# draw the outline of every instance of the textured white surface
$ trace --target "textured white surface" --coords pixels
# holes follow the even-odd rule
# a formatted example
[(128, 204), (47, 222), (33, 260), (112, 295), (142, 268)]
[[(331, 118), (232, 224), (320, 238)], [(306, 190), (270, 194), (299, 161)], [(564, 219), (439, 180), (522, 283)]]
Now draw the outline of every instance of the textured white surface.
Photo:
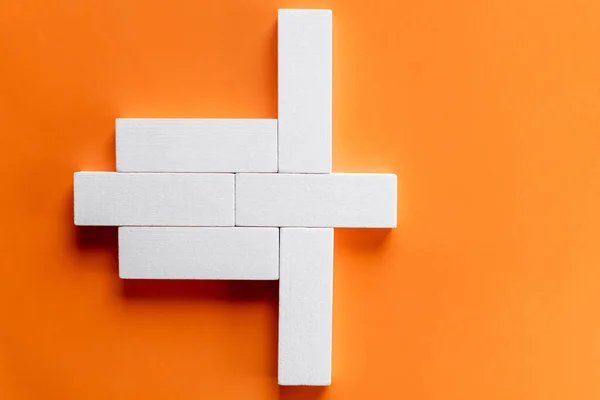
[(122, 172), (277, 172), (277, 120), (273, 119), (116, 119), (116, 153), (117, 171)]
[(279, 172), (316, 173), (331, 173), (332, 131), (331, 115), (332, 105), (332, 15), (331, 10), (304, 10), (284, 9), (278, 11), (278, 113), (279, 135)]
[(234, 226), (234, 174), (176, 174), (93, 172), (79, 172), (74, 175), (74, 216), (76, 225), (156, 226)]
[(396, 227), (397, 191), (397, 182), (396, 175), (390, 174), (236, 174), (236, 226), (322, 227)]
[(119, 232), (119, 273), (121, 278), (146, 279), (204, 279), (253, 280), (277, 280), (279, 275), (279, 229), (275, 228), (175, 227), (120, 227)]
[(331, 380), (332, 301), (333, 259), (333, 228), (281, 228), (280, 233), (280, 271), (279, 318), (278, 379), (280, 385), (329, 385)]

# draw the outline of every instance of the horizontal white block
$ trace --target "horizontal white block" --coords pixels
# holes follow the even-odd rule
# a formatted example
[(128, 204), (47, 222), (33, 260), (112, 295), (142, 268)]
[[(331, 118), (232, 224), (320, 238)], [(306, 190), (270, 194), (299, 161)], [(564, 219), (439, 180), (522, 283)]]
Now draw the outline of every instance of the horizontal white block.
[(280, 271), (279, 316), (278, 379), (280, 385), (329, 385), (331, 381), (332, 302), (333, 260), (333, 228), (281, 228), (280, 233)]
[(133, 119), (116, 119), (116, 155), (117, 171), (122, 172), (277, 172), (277, 119)]
[(183, 174), (179, 173), (169, 174), (138, 173), (92, 172), (80, 172), (74, 174), (74, 216), (76, 225), (155, 226), (234, 226), (234, 174)]
[(397, 196), (397, 182), (396, 175), (390, 174), (236, 174), (236, 226), (323, 227), (365, 227), (380, 228), (396, 226)]
[(306, 173), (331, 173), (332, 131), (332, 10), (309, 10), (281, 9), (278, 13), (278, 112), (279, 134), (279, 172)]
[(120, 227), (119, 232), (119, 273), (121, 278), (142, 279), (216, 279), (239, 280), (276, 280), (279, 276), (279, 229), (275, 228), (165, 227)]

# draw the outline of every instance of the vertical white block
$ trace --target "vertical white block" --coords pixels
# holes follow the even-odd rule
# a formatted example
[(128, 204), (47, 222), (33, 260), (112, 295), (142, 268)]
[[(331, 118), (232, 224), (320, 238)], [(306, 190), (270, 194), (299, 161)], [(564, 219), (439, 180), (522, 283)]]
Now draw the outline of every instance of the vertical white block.
[(125, 118), (116, 120), (116, 155), (117, 171), (122, 172), (277, 172), (277, 120), (273, 119), (170, 119)]
[(75, 225), (128, 226), (234, 226), (234, 174), (145, 173), (83, 172), (74, 174), (74, 213)]
[(333, 174), (236, 174), (236, 226), (312, 227), (363, 227), (382, 228), (395, 227), (397, 218), (397, 179), (395, 174), (368, 174), (337, 173)]
[(279, 275), (279, 232), (278, 228), (164, 227), (119, 227), (119, 273), (121, 278), (142, 279), (215, 279), (244, 280), (277, 280)]
[(281, 9), (278, 13), (278, 120), (279, 172), (314, 173), (331, 173), (331, 147), (332, 75), (332, 10), (309, 10)]
[(280, 233), (280, 292), (278, 378), (280, 385), (329, 385), (331, 381), (332, 302), (333, 260), (333, 228), (281, 228)]

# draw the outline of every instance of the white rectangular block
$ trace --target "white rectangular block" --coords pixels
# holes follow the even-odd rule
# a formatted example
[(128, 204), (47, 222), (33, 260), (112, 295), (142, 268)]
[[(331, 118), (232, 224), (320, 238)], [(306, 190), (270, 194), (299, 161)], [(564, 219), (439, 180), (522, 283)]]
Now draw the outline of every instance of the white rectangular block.
[(117, 171), (122, 172), (277, 172), (277, 119), (178, 119), (124, 118), (116, 120), (116, 153)]
[(275, 228), (171, 227), (120, 227), (119, 232), (119, 273), (121, 278), (128, 279), (212, 279), (243, 280), (276, 280), (279, 276), (279, 229)]
[(74, 174), (74, 216), (76, 225), (155, 226), (234, 226), (234, 174), (176, 174), (94, 172), (80, 172)]
[(331, 173), (332, 131), (332, 10), (309, 10), (281, 9), (278, 13), (278, 113), (279, 135), (279, 172), (308, 173)]
[(397, 196), (397, 180), (395, 174), (339, 174), (236, 174), (236, 226), (313, 227), (360, 227), (383, 228), (396, 226)]
[(278, 379), (280, 385), (329, 385), (331, 381), (332, 302), (333, 260), (333, 228), (281, 228), (280, 233), (280, 271), (279, 316)]

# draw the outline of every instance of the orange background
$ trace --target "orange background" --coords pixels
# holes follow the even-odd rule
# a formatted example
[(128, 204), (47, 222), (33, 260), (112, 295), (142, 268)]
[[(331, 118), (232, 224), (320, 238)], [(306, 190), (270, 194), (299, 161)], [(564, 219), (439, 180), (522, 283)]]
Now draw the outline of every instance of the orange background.
[[(0, 399), (370, 399), (600, 399), (600, 46), (600, 3), (594, 0), (384, 1), (112, 0), (64, 1), (4, 0), (0, 3), (0, 247)], [(276, 9), (285, 7), (332, 8), (334, 13), (334, 171), (396, 172), (399, 183), (399, 227), (393, 231), (335, 230), (333, 385), (326, 389), (277, 387), (277, 283), (120, 281), (117, 272), (116, 229), (74, 229), (72, 213), (72, 173), (79, 170), (114, 170), (114, 117), (277, 117)]]

